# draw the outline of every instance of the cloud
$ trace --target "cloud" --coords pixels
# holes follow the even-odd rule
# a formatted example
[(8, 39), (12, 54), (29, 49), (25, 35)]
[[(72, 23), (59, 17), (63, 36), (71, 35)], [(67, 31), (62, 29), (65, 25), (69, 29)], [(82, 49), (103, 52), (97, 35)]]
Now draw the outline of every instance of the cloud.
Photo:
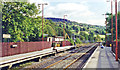
[[(94, 19), (96, 20), (92, 19), (90, 20), (86, 21), (90, 23), (88, 24), (97, 25), (105, 26), (105, 20), (99, 19)], [(104, 23), (103, 24), (103, 22), (104, 22)]]
[[(102, 5), (106, 5), (107, 4), (108, 8), (110, 5), (110, 3), (106, 3), (107, 2), (104, 0), (68, 0), (70, 1), (66, 0), (32, 0), (30, 1), (36, 3), (36, 5), (39, 3), (46, 3), (44, 2), (50, 3), (46, 6), (44, 6), (44, 17), (50, 17), (63, 18), (63, 15), (66, 14), (69, 16), (65, 17), (70, 20), (79, 22), (80, 23), (84, 23), (96, 25), (104, 25), (104, 16), (101, 15), (101, 14), (105, 13), (105, 9), (100, 8), (98, 8)], [(102, 4), (98, 7), (96, 5), (98, 3)], [(98, 11), (94, 11), (95, 8), (99, 10)], [(103, 6), (103, 8), (106, 7), (104, 6)], [(100, 11), (101, 9), (102, 11), (102, 12)], [(91, 5), (94, 4), (95, 4), (95, 5)], [(98, 15), (99, 13), (100, 15)]]
[(96, 16), (99, 16), (95, 13), (90, 11), (88, 6), (84, 5), (80, 3), (61, 3), (63, 4), (59, 4), (55, 6), (50, 6), (46, 8), (45, 13), (45, 17), (52, 17), (63, 18), (63, 15), (66, 14), (68, 15), (66, 18), (72, 21), (75, 21), (81, 23), (85, 23), (95, 25), (103, 25), (104, 27), (104, 17), (103, 15), (103, 19), (100, 19)]
[(66, 14), (69, 16), (67, 18), (71, 20), (75, 20), (73, 21), (77, 20), (81, 20), (81, 21), (86, 18), (88, 18), (93, 15), (94, 15), (94, 13), (90, 11), (89, 10), (88, 6), (84, 5), (80, 3), (63, 3), (59, 4), (55, 6), (48, 6), (50, 7), (46, 8), (45, 13), (45, 17), (54, 17), (63, 18), (63, 15)]

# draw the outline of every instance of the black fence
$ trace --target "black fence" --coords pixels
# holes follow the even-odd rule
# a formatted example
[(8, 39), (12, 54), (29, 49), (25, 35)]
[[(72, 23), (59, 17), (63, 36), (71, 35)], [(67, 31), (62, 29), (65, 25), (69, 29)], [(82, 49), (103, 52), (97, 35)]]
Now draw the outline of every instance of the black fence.
[[(112, 50), (115, 55), (116, 51), (115, 53), (116, 50), (116, 42), (112, 42)], [(120, 60), (120, 40), (118, 43), (118, 57)]]

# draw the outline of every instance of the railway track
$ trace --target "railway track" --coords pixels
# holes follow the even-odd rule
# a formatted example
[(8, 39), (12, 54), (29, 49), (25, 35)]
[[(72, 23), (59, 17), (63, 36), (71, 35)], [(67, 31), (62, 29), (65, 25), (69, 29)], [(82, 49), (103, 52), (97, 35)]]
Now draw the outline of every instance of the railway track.
[[(97, 44), (89, 44), (91, 45), (81, 47), (73, 50), (69, 51), (66, 52), (53, 57), (51, 57), (46, 60), (46, 59), (40, 62), (32, 64), (33, 65), (27, 66), (23, 69), (26, 70), (31, 70), (36, 68), (40, 68), (41, 70), (45, 70), (51, 68), (64, 68), (62, 69), (67, 70), (69, 68), (82, 68), (82, 67), (87, 60), (87, 57), (88, 59), (91, 53), (92, 55), (92, 52), (97, 48), (94, 46), (97, 46)], [(78, 65), (77, 66), (77, 67), (74, 66)], [(86, 60), (83, 60), (84, 59)]]

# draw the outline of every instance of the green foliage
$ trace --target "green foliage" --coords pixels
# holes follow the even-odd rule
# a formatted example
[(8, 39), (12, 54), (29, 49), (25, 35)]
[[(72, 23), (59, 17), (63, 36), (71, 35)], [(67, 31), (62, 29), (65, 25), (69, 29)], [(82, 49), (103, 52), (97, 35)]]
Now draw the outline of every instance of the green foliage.
[[(38, 14), (38, 10), (34, 3), (32, 4), (25, 2), (4, 2), (4, 7), (2, 9), (2, 26), (3, 34), (10, 34), (11, 36), (10, 42), (11, 41), (15, 42), (20, 41), (30, 41), (30, 39), (32, 39), (36, 37), (36, 35), (40, 36), (42, 34), (38, 33), (40, 32), (40, 29), (37, 28), (41, 26), (40, 25), (39, 23), (42, 21), (37, 21), (40, 20), (40, 18), (39, 17), (35, 18), (31, 18)], [(38, 20), (36, 21), (35, 21), (36, 19)]]
[(85, 40), (85, 37), (81, 35), (80, 38), (80, 40)]
[(95, 38), (95, 42), (101, 42), (101, 38), (98, 34)]
[(96, 34), (92, 31), (90, 31), (89, 37), (89, 41), (92, 42), (94, 42), (94, 36)]
[[(116, 30), (115, 25), (116, 27), (115, 20), (115, 15), (113, 15), (113, 38), (115, 40), (116, 38)], [(120, 40), (120, 12), (118, 12), (118, 20), (117, 18), (118, 22), (118, 25), (117, 23), (118, 26), (117, 25), (118, 28), (118, 40)], [(111, 20), (111, 16), (110, 14), (107, 20), (108, 22), (107, 26), (110, 26), (108, 29), (107, 27), (107, 32), (110, 33), (111, 33)], [(112, 37), (111, 35), (107, 37), (109, 41), (110, 40), (113, 39), (110, 37)]]
[(76, 38), (76, 39), (75, 43), (78, 44), (82, 44), (82, 43), (79, 38)]
[(74, 40), (72, 39), (68, 39), (68, 41), (72, 43), (73, 44), (74, 44)]
[[(105, 27), (104, 26), (92, 25), (80, 23), (74, 22), (68, 20), (67, 22), (66, 20), (66, 24), (65, 31), (71, 38), (72, 33), (73, 34), (78, 37), (80, 36), (80, 40), (83, 41), (88, 41), (88, 40), (92, 42), (94, 42), (94, 36), (98, 34), (100, 35), (104, 35), (105, 33)], [(58, 18), (48, 18), (46, 19), (53, 20), (53, 22), (55, 22), (59, 27), (63, 28), (64, 21), (63, 23), (64, 19)], [(61, 33), (60, 35), (62, 35)]]
[(81, 36), (81, 40), (88, 40), (88, 34), (86, 32), (82, 31), (81, 31), (79, 35)]

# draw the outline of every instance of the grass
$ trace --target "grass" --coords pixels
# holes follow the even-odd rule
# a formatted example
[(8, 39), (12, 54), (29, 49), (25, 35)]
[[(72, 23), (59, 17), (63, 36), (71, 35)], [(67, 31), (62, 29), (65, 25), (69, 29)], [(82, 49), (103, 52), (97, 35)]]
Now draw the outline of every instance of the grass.
[(83, 43), (81, 44), (76, 44), (76, 47), (80, 47), (83, 46), (91, 44), (89, 43)]
[(29, 63), (21, 64), (18, 66), (12, 68), (9, 70), (19, 70), (27, 66), (32, 64), (34, 62), (27, 62)]

